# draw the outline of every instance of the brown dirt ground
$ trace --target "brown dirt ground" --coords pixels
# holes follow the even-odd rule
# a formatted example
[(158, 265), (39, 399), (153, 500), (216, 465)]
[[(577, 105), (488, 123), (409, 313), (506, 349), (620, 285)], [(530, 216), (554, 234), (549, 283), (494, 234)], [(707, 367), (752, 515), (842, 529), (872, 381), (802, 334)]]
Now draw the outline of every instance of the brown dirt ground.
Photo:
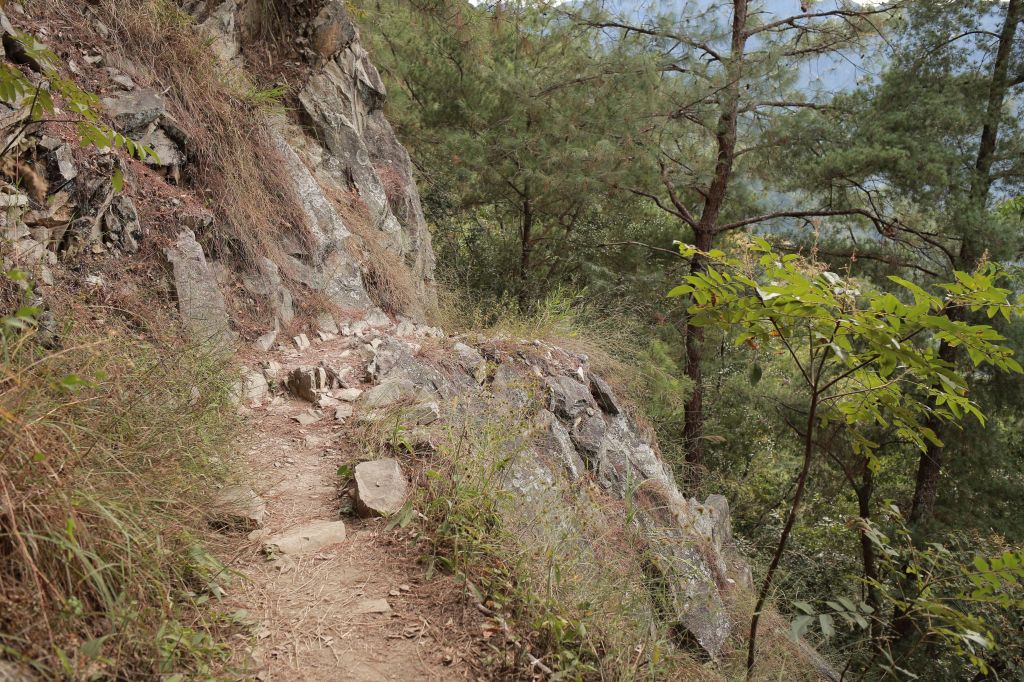
[[(346, 541), (306, 556), (269, 560), (260, 552), (260, 534), (277, 533), (314, 519), (337, 519), (346, 503), (341, 493), (337, 467), (366, 459), (352, 435), (352, 426), (328, 418), (304, 428), (291, 418), (310, 408), (310, 404), (279, 391), (271, 399), (251, 411), (251, 447), (243, 463), (251, 475), (251, 486), (268, 504), (264, 531), (257, 531), (246, 551), (229, 566), (243, 575), (228, 606), (246, 609), (256, 624), (248, 663), (256, 680), (339, 680), (365, 682), (392, 680), (453, 680), (486, 678), (473, 668), (473, 652), (481, 637), (482, 618), (466, 598), (464, 588), (451, 577), (427, 578), (409, 531), (386, 530), (383, 519), (366, 520), (344, 515), (348, 533)], [(341, 338), (308, 348), (302, 355), (273, 351), (264, 358), (278, 360), (287, 370), (300, 365), (315, 365), (323, 358), (336, 358), (352, 341)], [(384, 614), (359, 614), (360, 602), (386, 598), (392, 610)], [(256, 355), (245, 359), (255, 367)]]

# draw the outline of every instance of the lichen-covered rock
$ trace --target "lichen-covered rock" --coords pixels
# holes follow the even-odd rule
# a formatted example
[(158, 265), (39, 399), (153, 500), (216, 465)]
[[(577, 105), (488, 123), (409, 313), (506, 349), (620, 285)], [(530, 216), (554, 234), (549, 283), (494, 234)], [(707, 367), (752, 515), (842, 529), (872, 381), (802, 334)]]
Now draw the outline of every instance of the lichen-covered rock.
[(550, 394), (549, 403), (549, 409), (562, 418), (572, 420), (584, 413), (589, 409), (594, 410), (597, 406), (590, 393), (588, 388), (575, 379), (565, 376), (556, 376), (547, 378), (546, 383)]
[(102, 101), (115, 125), (121, 132), (136, 137), (140, 137), (147, 133), (150, 125), (155, 125), (166, 110), (163, 99), (158, 91), (151, 89), (138, 89), (131, 92), (120, 92), (113, 96), (105, 98)]
[(316, 252), (307, 255), (312, 265), (295, 262), (297, 274), (306, 285), (315, 290), (325, 292), (332, 301), (339, 306), (369, 311), (375, 309), (366, 292), (362, 279), (361, 266), (345, 244), (353, 235), (320, 184), (294, 149), (304, 143), (292, 138), (287, 138), (280, 125), (274, 136), (275, 145), (285, 164), (284, 170), (290, 178), (306, 218), (307, 225), (316, 239)]
[[(648, 578), (663, 586), (632, 605), (653, 617), (660, 614), (685, 630), (713, 659), (720, 655), (731, 628), (722, 593), (738, 582), (728, 578), (731, 537), (728, 527), (728, 506), (721, 496), (711, 496), (703, 504), (685, 497), (676, 486), (673, 475), (650, 441), (625, 412), (610, 386), (589, 371), (586, 359), (546, 345), (509, 354), (491, 348), (482, 353), (463, 342), (450, 346), (451, 361), (430, 361), (414, 353), (410, 342), (386, 337), (377, 343), (370, 375), (383, 381), (364, 395), (374, 404), (410, 403), (408, 414), (398, 414), (408, 429), (416, 428), (416, 390), (430, 390), (452, 405), (439, 416), (440, 433), (453, 428), (452, 420), (465, 420), (455, 431), (472, 434), (485, 444), (484, 460), (471, 464), (475, 468), (502, 467), (499, 479), (510, 494), (508, 515), (526, 544), (555, 547), (564, 559), (586, 567), (602, 550), (599, 537), (631, 527), (644, 538), (646, 551), (630, 560), (645, 564)], [(466, 372), (485, 356), (495, 364), (492, 384), (481, 386)], [(625, 517), (612, 518), (597, 500), (603, 496), (625, 502), (632, 511)]]
[(318, 27), (329, 26), (330, 40), (323, 34), (323, 44), (341, 48), (339, 53), (310, 78), (298, 99), (325, 146), (318, 172), (340, 187), (355, 186), (372, 214), (374, 225), (386, 247), (403, 258), (414, 274), (418, 287), (416, 300), (406, 313), (416, 317), (421, 316), (425, 308), (433, 305), (435, 260), (407, 153), (398, 141), (381, 108), (387, 94), (382, 80), (359, 42), (358, 31), (340, 3), (330, 3), (330, 21), (317, 23)]
[(539, 415), (539, 419), (541, 426), (541, 435), (538, 444), (538, 449), (551, 454), (561, 463), (571, 481), (576, 481), (586, 474), (586, 468), (567, 430), (554, 414), (546, 410), (542, 410)]
[(290, 324), (295, 317), (292, 294), (288, 288), (284, 286), (278, 266), (266, 257), (258, 259), (258, 270), (244, 273), (242, 277), (243, 286), (250, 294), (263, 298), (269, 302), (274, 313), (276, 322), (283, 326)]
[(461, 342), (459, 342), (454, 345), (453, 349), (457, 355), (459, 363), (463, 369), (479, 383), (483, 383), (487, 377), (487, 365), (486, 361), (480, 353), (475, 349)]
[(143, 231), (135, 205), (129, 197), (122, 195), (118, 195), (112, 199), (107, 209), (102, 216), (102, 235), (104, 243), (110, 248), (115, 248), (124, 253), (135, 253), (139, 248), (139, 243), (143, 237)]

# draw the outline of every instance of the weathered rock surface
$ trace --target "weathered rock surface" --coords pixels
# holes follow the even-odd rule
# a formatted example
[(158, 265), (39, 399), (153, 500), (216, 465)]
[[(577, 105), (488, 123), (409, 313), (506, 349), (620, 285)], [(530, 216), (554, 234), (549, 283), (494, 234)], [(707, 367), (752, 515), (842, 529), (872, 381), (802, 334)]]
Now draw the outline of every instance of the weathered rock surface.
[(289, 391), (306, 401), (317, 404), (321, 392), (328, 388), (328, 381), (327, 372), (321, 367), (299, 367), (292, 370), (289, 375), (286, 384)]
[[(598, 550), (584, 528), (602, 513), (589, 496), (571, 493), (588, 480), (609, 495), (635, 505), (631, 523), (649, 540), (649, 569), (667, 589), (650, 613), (665, 610), (714, 659), (720, 654), (731, 628), (722, 593), (738, 582), (727, 578), (731, 565), (745, 566), (741, 559), (725, 561), (732, 551), (727, 501), (720, 496), (710, 496), (703, 504), (683, 496), (650, 439), (639, 430), (608, 384), (589, 371), (587, 359), (547, 345), (510, 354), (489, 346), (478, 350), (463, 342), (451, 345), (450, 356), (456, 363), (437, 366), (415, 353), (415, 343), (407, 333), (405, 340), (387, 336), (373, 346), (366, 374), (378, 384), (366, 392), (359, 403), (369, 411), (391, 405), (409, 433), (436, 419), (441, 429), (435, 435), (452, 429), (452, 419), (469, 420), (458, 428), (487, 432), (490, 443), (505, 443), (491, 456), (508, 456), (506, 487), (519, 499), (517, 515), (534, 520), (523, 531), (539, 545), (553, 542), (581, 561)], [(424, 422), (418, 410), (430, 402), (449, 406)], [(480, 359), (495, 366), (490, 384), (479, 385)], [(389, 466), (394, 477), (401, 476), (396, 463)], [(396, 497), (392, 512), (401, 506)]]
[(310, 522), (270, 538), (264, 543), (264, 551), (269, 554), (302, 555), (315, 552), (325, 547), (346, 541), (346, 530), (344, 522), (339, 520), (320, 520)]
[(210, 516), (211, 525), (218, 528), (235, 531), (251, 531), (263, 527), (266, 511), (266, 502), (250, 488), (246, 486), (232, 485), (222, 489), (214, 496)]
[(362, 516), (389, 516), (401, 510), (408, 494), (408, 483), (397, 460), (391, 458), (359, 463), (355, 468), (354, 476), (356, 489), (356, 510)]
[(225, 344), (235, 339), (229, 325), (229, 319), (223, 295), (218, 285), (214, 271), (207, 262), (202, 249), (191, 230), (182, 230), (174, 244), (165, 251), (167, 259), (172, 265), (174, 282), (180, 313), (186, 330), (193, 340), (200, 343)]
[(398, 141), (382, 110), (387, 94), (381, 78), (359, 42), (359, 34), (341, 1), (335, 0), (326, 5), (314, 23), (322, 47), (321, 56), (332, 55), (320, 72), (313, 74), (300, 94), (300, 101), (325, 147), (317, 173), (344, 187), (351, 180), (366, 203), (387, 247), (402, 257), (412, 270), (419, 284), (419, 299), (410, 314), (417, 316), (433, 299), (434, 257), (407, 153)]
[(549, 409), (560, 417), (572, 420), (589, 409), (593, 410), (597, 407), (587, 387), (575, 379), (567, 376), (555, 376), (547, 379), (546, 383), (550, 392)]
[(244, 368), (242, 374), (242, 399), (251, 405), (259, 405), (266, 398), (269, 392), (269, 388), (267, 380), (264, 374), (248, 368)]
[(284, 286), (278, 266), (266, 257), (259, 259), (258, 270), (251, 272), (244, 273), (242, 277), (243, 286), (249, 293), (269, 301), (275, 317), (275, 322), (283, 326), (289, 325), (293, 320), (295, 316), (291, 291)]
[[(417, 290), (403, 313), (419, 318), (434, 305), (434, 256), (408, 156), (381, 110), (387, 91), (359, 41), (359, 31), (341, 0), (328, 0), (305, 26), (296, 26), (303, 52), (314, 69), (299, 94), (300, 104), (314, 135), (307, 135), (279, 121), (275, 123), (274, 142), (316, 242), (311, 249), (290, 249), (289, 274), (309, 288), (326, 294), (336, 305), (380, 314), (368, 296), (361, 265), (348, 242), (354, 237), (332, 198), (354, 192), (369, 209), (369, 225), (359, 226), (384, 248), (395, 254), (411, 270)], [(186, 2), (186, 9), (195, 13), (217, 56), (230, 67), (240, 59), (241, 36), (259, 31), (260, 12), (251, 10), (254, 5), (228, 0), (222, 3)], [(119, 96), (127, 100), (139, 99), (138, 90)]]

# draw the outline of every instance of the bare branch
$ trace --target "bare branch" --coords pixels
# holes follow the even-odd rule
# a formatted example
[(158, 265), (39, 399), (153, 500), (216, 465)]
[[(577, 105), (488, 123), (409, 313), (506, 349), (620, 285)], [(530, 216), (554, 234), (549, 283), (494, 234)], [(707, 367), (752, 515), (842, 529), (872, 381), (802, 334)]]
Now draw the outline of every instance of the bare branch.
[(864, 209), (850, 208), (852, 209), (819, 209), (803, 211), (780, 211), (751, 217), (738, 221), (720, 226), (717, 231), (722, 232), (728, 231), (778, 218), (805, 218), (860, 215), (869, 219), (873, 222), (884, 222), (876, 215)]
[(609, 242), (594, 245), (598, 248), (601, 248), (617, 246), (638, 246), (652, 251), (669, 254), (679, 258), (684, 258), (678, 251), (663, 248), (636, 241), (622, 241), (618, 242)]
[(747, 38), (760, 33), (780, 28), (783, 30), (798, 29), (808, 30), (808, 26), (801, 22), (814, 19), (833, 18), (861, 18), (889, 12), (892, 7), (885, 6), (872, 10), (848, 10), (840, 9), (821, 12), (812, 12), (788, 17), (757, 26), (744, 32), (744, 36)]
[(694, 40), (682, 35), (668, 32), (658, 29), (628, 24), (617, 21), (597, 21), (585, 19), (576, 14), (575, 19), (585, 25), (595, 28), (604, 29), (608, 28), (619, 29), (624, 31), (657, 38), (669, 38), (679, 43), (702, 51), (709, 57), (717, 61), (723, 61), (722, 56), (708, 44)]

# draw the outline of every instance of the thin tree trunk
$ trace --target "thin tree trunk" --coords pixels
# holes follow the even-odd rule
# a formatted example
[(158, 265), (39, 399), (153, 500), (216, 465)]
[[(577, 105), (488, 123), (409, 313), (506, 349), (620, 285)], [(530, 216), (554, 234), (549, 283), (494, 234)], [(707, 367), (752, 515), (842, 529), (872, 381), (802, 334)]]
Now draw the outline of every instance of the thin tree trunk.
[[(861, 483), (856, 489), (859, 516), (866, 521), (871, 518), (871, 500), (874, 490), (874, 475), (865, 460), (861, 478)], [(881, 597), (877, 588), (869, 584), (866, 589), (865, 602), (874, 609), (870, 625), (869, 632), (872, 648), (877, 651), (880, 647), (881, 623), (880, 619)], [(878, 580), (877, 561), (875, 553), (875, 547), (866, 533), (862, 532), (860, 536), (861, 551), (864, 577), (866, 581), (872, 582)]]
[[(714, 175), (708, 189), (700, 219), (694, 230), (695, 246), (704, 252), (711, 249), (718, 230), (718, 222), (728, 191), (736, 156), (737, 130), (741, 81), (746, 39), (746, 28), (749, 0), (733, 0), (734, 9), (731, 40), (731, 53), (726, 68), (728, 81), (723, 94), (723, 103), (716, 132), (717, 158)], [(692, 489), (698, 489), (703, 478), (704, 460), (704, 406), (703, 359), (702, 348), (704, 337), (702, 330), (688, 323), (685, 331), (687, 374), (693, 385), (691, 395), (686, 405), (684, 428), (684, 444), (686, 455), (688, 482)], [(691, 260), (690, 273), (703, 272), (706, 268), (705, 259), (699, 253)]]
[[(985, 210), (992, 183), (991, 171), (996, 155), (1000, 123), (1008, 89), (1008, 77), (1013, 45), (1021, 18), (1023, 0), (1009, 0), (994, 61), (986, 111), (970, 192), (970, 203), (973, 210), (969, 218), (980, 215)], [(914, 494), (908, 516), (910, 523), (915, 526), (928, 521), (932, 518), (941, 478), (942, 464), (942, 452), (940, 447), (930, 443), (919, 460)], [(951, 265), (956, 269), (974, 268), (982, 250), (968, 227), (964, 232), (957, 261)], [(949, 362), (955, 362), (957, 351), (942, 341), (939, 352), (941, 358)], [(929, 420), (928, 426), (939, 434), (941, 426), (936, 420)]]
[(804, 436), (804, 452), (802, 468), (798, 478), (793, 500), (781, 536), (764, 580), (760, 589), (750, 625), (746, 673), (749, 679), (755, 665), (757, 632), (761, 614), (773, 586), (776, 573), (786, 548), (799, 511), (814, 452), (814, 432), (819, 398), (816, 380), (812, 375), (811, 396)]
[(533, 224), (534, 220), (531, 203), (528, 198), (524, 198), (522, 204), (521, 235), (521, 244), (518, 274), (518, 301), (520, 310), (524, 311), (528, 303), (529, 295), (529, 275), (533, 243)]
[[(705, 389), (703, 377), (703, 349), (704, 333), (702, 328), (692, 325), (688, 320), (685, 329), (686, 374), (692, 385), (691, 392), (685, 406), (683, 439), (686, 456), (686, 471), (687, 483), (691, 489), (696, 490), (701, 484), (705, 463), (704, 436), (704, 410), (703, 405)], [(702, 251), (709, 251), (713, 243), (713, 232), (698, 232), (695, 236), (695, 246)], [(690, 265), (690, 274), (697, 274), (707, 270), (706, 259), (699, 253), (692, 257)]]

